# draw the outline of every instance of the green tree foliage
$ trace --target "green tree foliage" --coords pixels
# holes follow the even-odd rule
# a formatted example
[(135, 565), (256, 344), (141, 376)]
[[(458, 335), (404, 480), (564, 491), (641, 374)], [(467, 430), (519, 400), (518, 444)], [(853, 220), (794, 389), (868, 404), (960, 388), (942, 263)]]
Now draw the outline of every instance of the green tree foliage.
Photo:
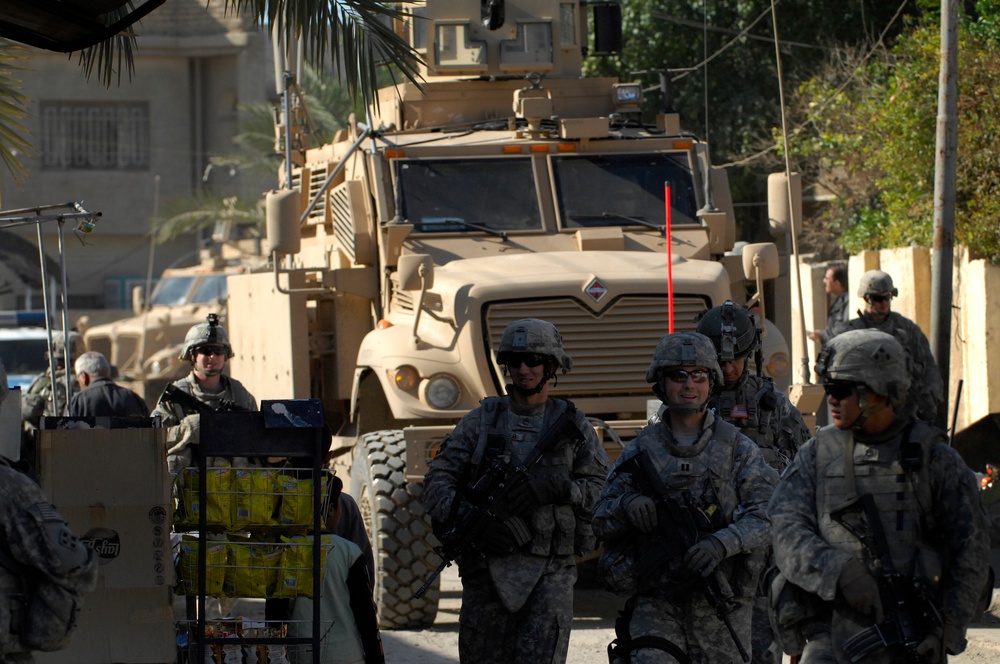
[[(808, 130), (791, 145), (801, 169), (827, 186), (837, 197), (817, 221), (840, 236), (840, 245), (849, 252), (913, 245), (931, 246), (933, 233), (935, 152), (940, 38), (937, 16), (911, 27), (891, 51), (877, 51), (867, 60), (854, 53), (830, 61), (824, 72), (799, 88), (796, 107), (797, 117)], [(958, 137), (956, 199), (956, 241), (967, 246), (973, 255), (1000, 262), (1000, 150), (995, 139), (1000, 133), (1000, 43), (997, 39), (997, 22), (982, 16), (996, 16), (996, 12), (964, 20), (959, 28)]]
[(17, 77), (20, 67), (16, 64), (22, 50), (19, 46), (0, 38), (0, 159), (19, 186), (26, 174), (19, 155), (30, 153), (30, 147), (25, 137), (27, 132), (20, 121), (27, 115), (26, 105), (28, 100), (20, 93), (20, 82)]
[[(616, 76), (632, 81), (632, 72), (669, 69), (675, 108), (680, 114), (682, 126), (710, 142), (713, 163), (738, 162), (751, 158), (744, 166), (729, 172), (735, 201), (766, 201), (766, 173), (783, 167), (773, 150), (772, 128), (781, 125), (779, 95), (770, 0), (631, 0), (623, 3), (625, 49), (621, 56), (592, 61), (589, 73)], [(796, 2), (792, 0), (777, 0), (776, 7), (786, 92), (793, 90), (797, 81), (808, 80), (836, 48), (874, 44), (881, 38), (890, 39), (903, 28), (902, 17), (917, 10), (912, 3), (869, 0)], [(766, 232), (766, 217), (759, 208), (741, 217), (745, 239)], [(660, 108), (661, 96), (657, 90), (648, 90), (646, 112), (648, 120)], [(641, 78), (646, 86), (655, 87), (658, 77), (654, 74)]]

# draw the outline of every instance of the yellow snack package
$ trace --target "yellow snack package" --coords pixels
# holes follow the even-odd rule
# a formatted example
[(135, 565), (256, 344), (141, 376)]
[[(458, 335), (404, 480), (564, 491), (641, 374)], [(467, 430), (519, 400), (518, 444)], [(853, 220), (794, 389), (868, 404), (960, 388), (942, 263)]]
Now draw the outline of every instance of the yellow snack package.
[[(206, 525), (231, 527), (231, 505), (233, 494), (233, 472), (231, 467), (215, 467), (207, 469), (207, 500)], [(200, 473), (198, 468), (184, 468), (184, 474), (183, 495), (186, 508), (186, 522), (194, 525), (198, 523), (200, 507), (199, 493), (200, 481)]]
[(239, 529), (256, 526), (266, 526), (276, 524), (275, 513), (279, 499), (276, 470), (270, 469), (254, 469), (240, 468), (233, 471), (234, 492), (232, 503), (233, 510), (232, 519), (232, 529)]
[[(299, 478), (289, 474), (282, 474), (277, 477), (281, 493), (281, 503), (279, 521), (281, 526), (294, 526), (311, 527), (313, 523), (313, 490), (314, 482), (311, 477)], [(324, 474), (322, 484), (322, 492), (326, 489), (326, 477)], [(320, 515), (322, 520), (325, 515)]]
[[(227, 555), (227, 547), (226, 542), (209, 542), (206, 552), (206, 595), (217, 596), (223, 596), (223, 585), (226, 573)], [(196, 595), (198, 591), (198, 554), (200, 542), (192, 539), (184, 539), (180, 545), (180, 553), (178, 563), (178, 575), (183, 595)]]
[(228, 547), (228, 563), (225, 576), (224, 591), (227, 597), (267, 598), (277, 582), (278, 568), (280, 564), (281, 550), (277, 545), (245, 542), (229, 542)]
[[(274, 597), (291, 597), (302, 596), (311, 598), (313, 594), (313, 536), (308, 536), (281, 537), (283, 543), (281, 561)], [(326, 548), (322, 547), (320, 557), (320, 570), (324, 569), (326, 556)]]

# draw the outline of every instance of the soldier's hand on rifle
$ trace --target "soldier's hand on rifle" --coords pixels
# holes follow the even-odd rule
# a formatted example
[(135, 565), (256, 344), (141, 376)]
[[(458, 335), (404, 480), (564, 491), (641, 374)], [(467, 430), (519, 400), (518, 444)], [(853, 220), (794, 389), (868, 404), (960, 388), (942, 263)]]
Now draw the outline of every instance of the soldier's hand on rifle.
[(507, 501), (512, 513), (521, 514), (529, 510), (545, 505), (564, 502), (569, 498), (572, 488), (572, 481), (565, 477), (546, 477), (529, 480), (513, 487), (507, 495)]
[(511, 553), (531, 537), (527, 527), (522, 520), (517, 517), (513, 517), (506, 522), (491, 518), (482, 537), (480, 545), (483, 553), (490, 555), (505, 555)]
[(923, 639), (916, 647), (916, 651), (918, 655), (923, 655), (926, 662), (941, 662), (942, 640), (941, 636), (934, 634), (930, 634)]
[(657, 525), (657, 512), (655, 503), (651, 498), (637, 493), (623, 496), (622, 502), (623, 508), (629, 521), (634, 527), (642, 532), (647, 533), (651, 532)]
[(708, 577), (725, 557), (725, 548), (721, 541), (713, 536), (709, 536), (690, 547), (684, 557), (685, 571), (692, 573), (697, 573), (704, 577)]
[(874, 616), (875, 624), (883, 623), (884, 615), (878, 585), (876, 580), (861, 561), (852, 558), (844, 567), (837, 581), (837, 586), (847, 604), (855, 610), (861, 613)]

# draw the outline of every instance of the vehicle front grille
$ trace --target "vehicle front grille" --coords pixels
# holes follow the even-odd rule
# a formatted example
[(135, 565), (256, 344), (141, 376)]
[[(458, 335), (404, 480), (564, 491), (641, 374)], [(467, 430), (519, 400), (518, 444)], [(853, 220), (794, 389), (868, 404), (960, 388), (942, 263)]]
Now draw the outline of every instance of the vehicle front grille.
[[(484, 326), (487, 336), (487, 354), (495, 353), (504, 330), (511, 322), (524, 318), (540, 318), (555, 325), (563, 337), (564, 348), (573, 361), (573, 369), (568, 375), (558, 374), (558, 384), (550, 390), (550, 395), (578, 398), (637, 396), (647, 397), (651, 392), (645, 376), (657, 343), (668, 330), (667, 296), (622, 296), (597, 315), (580, 301), (570, 297), (490, 303), (484, 307)], [(675, 297), (674, 306), (675, 331), (692, 331), (696, 328), (695, 317), (709, 306), (703, 298), (694, 296)]]

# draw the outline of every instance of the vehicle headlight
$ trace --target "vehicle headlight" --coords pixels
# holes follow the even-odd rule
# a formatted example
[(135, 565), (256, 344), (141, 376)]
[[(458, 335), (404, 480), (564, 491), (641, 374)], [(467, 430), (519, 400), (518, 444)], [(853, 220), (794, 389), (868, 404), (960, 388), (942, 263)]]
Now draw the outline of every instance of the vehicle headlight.
[(450, 376), (443, 374), (438, 374), (425, 381), (422, 386), (423, 397), (426, 402), (433, 407), (440, 410), (452, 409), (458, 402), (461, 395), (461, 391), (456, 380)]

